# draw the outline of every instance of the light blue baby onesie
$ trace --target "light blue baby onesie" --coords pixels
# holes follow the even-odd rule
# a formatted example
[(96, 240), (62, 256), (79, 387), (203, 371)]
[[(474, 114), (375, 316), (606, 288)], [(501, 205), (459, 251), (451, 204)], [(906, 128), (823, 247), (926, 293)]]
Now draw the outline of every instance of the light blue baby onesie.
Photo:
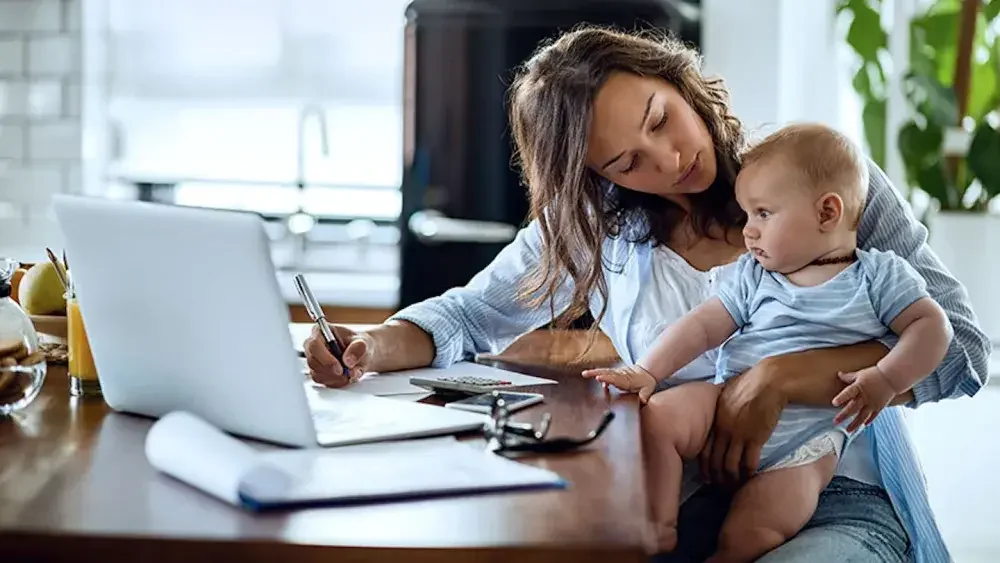
[[(848, 345), (881, 338), (888, 332), (890, 323), (909, 305), (928, 295), (924, 279), (903, 259), (891, 251), (856, 250), (858, 260), (823, 284), (810, 287), (795, 286), (782, 274), (767, 271), (748, 253), (736, 262), (720, 270), (714, 281), (715, 291), (739, 329), (720, 347), (716, 370), (716, 383), (722, 382), (749, 369), (763, 358), (810, 349)], [(832, 422), (838, 409), (789, 405), (784, 409), (777, 426), (762, 451), (760, 469), (766, 469), (778, 462), (812, 439), (831, 431), (844, 432), (849, 420), (838, 428)]]

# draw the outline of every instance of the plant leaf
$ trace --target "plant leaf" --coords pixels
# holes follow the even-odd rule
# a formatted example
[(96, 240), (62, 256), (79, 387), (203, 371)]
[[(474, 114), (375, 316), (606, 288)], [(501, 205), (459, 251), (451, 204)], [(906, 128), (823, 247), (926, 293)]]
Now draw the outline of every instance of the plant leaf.
[(904, 165), (908, 186), (918, 186), (917, 181), (917, 173), (919, 168), (920, 156), (920, 151), (916, 148), (919, 144), (917, 138), (921, 133), (919, 127), (914, 121), (911, 120), (905, 124), (901, 128), (897, 136), (897, 146)]
[(909, 64), (911, 74), (928, 75), (936, 72), (934, 49), (930, 47), (926, 38), (927, 32), (925, 27), (919, 24), (920, 20), (911, 20), (910, 27)]
[(953, 82), (959, 25), (960, 7), (957, 3), (953, 6), (942, 6), (943, 2), (940, 0), (933, 6), (935, 9), (913, 19), (911, 27), (911, 49), (916, 51), (911, 54), (912, 68), (920, 75), (936, 75), (939, 82), (947, 86)]
[(917, 173), (917, 180), (919, 187), (931, 197), (937, 200), (940, 204), (942, 210), (955, 210), (960, 207), (960, 203), (953, 190), (950, 189), (948, 180), (945, 169), (942, 163), (941, 159), (936, 159), (934, 162), (922, 167)]
[(984, 120), (979, 123), (974, 133), (969, 149), (967, 160), (969, 168), (979, 180), (984, 190), (988, 193), (990, 198), (997, 196), (1000, 192), (1000, 130), (994, 128), (988, 121)]
[[(991, 53), (990, 59), (992, 62), (998, 81), (1000, 81), (1000, 40), (995, 39)], [(993, 0), (997, 2), (1000, 2), (1000, 0)]]
[(933, 63), (936, 69), (936, 77), (937, 81), (946, 86), (951, 86), (954, 81), (954, 77), (957, 60), (957, 47), (953, 46), (948, 46), (935, 50), (934, 61)]
[(886, 143), (886, 102), (883, 100), (869, 99), (865, 104), (862, 115), (864, 132), (872, 160), (881, 167), (885, 168)]
[(933, 52), (928, 49), (924, 49), (920, 46), (915, 45), (911, 47), (910, 56), (910, 73), (913, 75), (934, 75), (937, 73), (935, 61), (932, 56)]
[(954, 46), (957, 42), (959, 23), (959, 12), (957, 5), (955, 10), (932, 13), (928, 13), (913, 19), (913, 25), (923, 31), (921, 41), (932, 48), (937, 49), (944, 47)]
[(926, 12), (933, 14), (943, 12), (955, 12), (960, 11), (963, 0), (937, 0), (931, 3)]
[(916, 90), (917, 109), (930, 121), (942, 126), (951, 126), (958, 123), (958, 112), (956, 96), (952, 88), (945, 86), (933, 76), (913, 74), (909, 82)]
[(999, 53), (994, 53), (986, 61), (973, 63), (968, 106), (968, 115), (978, 123), (991, 111), (996, 107), (997, 95), (997, 67), (1000, 63), (991, 59)]
[(851, 7), (854, 13), (854, 17), (847, 34), (847, 41), (861, 57), (863, 61), (872, 61), (878, 63), (877, 54), (880, 49), (884, 49), (887, 44), (887, 36), (881, 25), (879, 13), (864, 2), (852, 2)]
[(915, 122), (911, 120), (900, 129), (897, 141), (901, 156), (907, 167), (915, 172), (939, 159), (942, 153), (943, 135), (943, 129), (933, 124), (928, 124), (927, 128), (922, 128)]
[(983, 9), (983, 13), (985, 16), (987, 22), (992, 22), (1000, 13), (1000, 0), (991, 0), (987, 2)]
[(867, 67), (868, 63), (864, 62), (854, 76), (852, 83), (853, 88), (865, 99), (872, 97), (872, 93), (870, 76)]
[(881, 13), (881, 0), (838, 0), (838, 5), (837, 9), (838, 13), (848, 8), (852, 13), (864, 9), (872, 9), (878, 13)]
[(987, 34), (988, 20), (981, 11), (977, 17), (975, 34), (971, 59), (971, 67), (970, 86), (967, 109), (967, 114), (977, 122), (994, 108), (997, 84), (996, 62), (992, 58), (997, 55), (992, 48), (997, 40), (988, 38)]

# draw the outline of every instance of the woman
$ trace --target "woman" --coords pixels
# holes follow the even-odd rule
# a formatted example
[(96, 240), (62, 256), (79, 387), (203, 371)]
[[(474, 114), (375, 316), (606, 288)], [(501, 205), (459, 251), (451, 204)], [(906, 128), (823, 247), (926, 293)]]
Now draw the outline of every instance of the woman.
[[(741, 229), (744, 219), (735, 202), (733, 186), (745, 140), (740, 122), (731, 115), (727, 93), (721, 81), (701, 76), (697, 54), (675, 40), (582, 27), (543, 47), (524, 65), (511, 89), (511, 123), (522, 172), (530, 190), (532, 220), (486, 269), (465, 286), (402, 310), (383, 325), (361, 334), (338, 327), (338, 336), (348, 344), (344, 358), (353, 378), (368, 370), (385, 371), (431, 365), (443, 367), (477, 352), (498, 353), (517, 337), (554, 319), (566, 323), (589, 310), (627, 363), (640, 356), (663, 327), (700, 303), (709, 294), (713, 269), (730, 262), (743, 252)], [(848, 449), (812, 520), (800, 534), (760, 560), (772, 563), (846, 560), (898, 562), (917, 554), (922, 561), (947, 560), (947, 552), (936, 530), (900, 409), (887, 409)], [(711, 442), (701, 457), (708, 479), (725, 484), (739, 481), (744, 467), (756, 467), (760, 446), (769, 436), (785, 403), (827, 406), (843, 386), (836, 375), (873, 364), (885, 354), (892, 341), (818, 350), (768, 359), (727, 384), (720, 399)], [(961, 284), (950, 277), (925, 243), (926, 234), (878, 167), (872, 164), (869, 197), (859, 231), (859, 247), (892, 250), (906, 258), (927, 280), (930, 293), (947, 311), (956, 336), (943, 363), (929, 379), (898, 398), (897, 403), (913, 406), (962, 394), (973, 395), (986, 379), (989, 343), (976, 324)], [(726, 487), (701, 487), (681, 508), (678, 547), (665, 561), (701, 561), (711, 552), (730, 497)], [(305, 344), (313, 379), (333, 387), (348, 381), (315, 333)], [(715, 370), (710, 357), (704, 357), (690, 364), (677, 378), (709, 379)], [(644, 434), (658, 422), (643, 408)]]

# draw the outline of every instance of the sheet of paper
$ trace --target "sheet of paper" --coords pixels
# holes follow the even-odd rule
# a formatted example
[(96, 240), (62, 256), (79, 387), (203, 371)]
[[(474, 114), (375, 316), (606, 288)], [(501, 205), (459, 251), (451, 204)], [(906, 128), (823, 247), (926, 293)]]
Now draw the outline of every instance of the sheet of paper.
[[(407, 378), (412, 376), (431, 377), (439, 376), (448, 377), (475, 376), (479, 377), (500, 378), (512, 381), (516, 385), (522, 386), (548, 384), (556, 384), (554, 380), (526, 375), (471, 362), (459, 362), (448, 368), (443, 369), (425, 368), (396, 372), (392, 374), (404, 374)], [(290, 323), (289, 328), (296, 351), (302, 354), (302, 343), (311, 331), (313, 325), (306, 323)], [(392, 394), (400, 394), (395, 386), (389, 386)], [(363, 329), (367, 325), (359, 325), (353, 328)], [(302, 361), (303, 369), (308, 373), (304, 360)], [(374, 385), (383, 385), (382, 382)]]
[[(459, 362), (446, 369), (426, 368), (383, 373), (369, 373), (355, 383), (342, 388), (347, 391), (412, 400), (418, 400), (429, 394), (426, 389), (409, 384), (409, 379), (416, 376), (423, 377), (456, 377), (471, 376), (501, 379), (511, 381), (513, 385), (519, 386), (555, 384), (554, 380), (527, 375), (469, 362)], [(301, 364), (304, 374), (308, 375), (308, 369), (303, 358)]]
[[(250, 476), (243, 484), (243, 492), (263, 504), (309, 501), (353, 501), (417, 497), (425, 495), (529, 487), (562, 486), (562, 479), (553, 472), (513, 461), (458, 441), (451, 437), (349, 446), (327, 450), (286, 450), (262, 453), (261, 457), (270, 467), (272, 473), (255, 478)], [(329, 475), (364, 475), (365, 479), (330, 479)]]
[(309, 335), (314, 325), (309, 323), (289, 323), (289, 329), (294, 348), (301, 355), (303, 351), (303, 344), (305, 340)]
[[(408, 400), (418, 400), (430, 394), (426, 389), (409, 384), (409, 376), (391, 373), (383, 374), (369, 373), (362, 377), (359, 381), (342, 388), (347, 391)], [(302, 374), (308, 376), (309, 371), (304, 359), (301, 359)], [(322, 387), (318, 384), (312, 384), (317, 387)]]
[(343, 390), (382, 396), (387, 396), (421, 394), (427, 394), (427, 390), (410, 384), (408, 375), (401, 373), (388, 373), (384, 374), (368, 373), (356, 382), (346, 386)]
[(406, 401), (415, 402), (419, 401), (433, 394), (433, 393), (425, 390), (419, 393), (407, 394), (399, 394), (391, 395), (384, 397), (394, 400)]
[[(478, 441), (475, 446), (457, 441), (453, 436), (377, 443), (328, 449), (321, 448), (256, 450), (191, 413), (173, 411), (155, 422), (147, 435), (145, 449), (148, 461), (158, 470), (228, 503), (252, 508), (285, 505), (305, 502), (330, 504), (402, 499), (503, 490), (565, 487), (565, 482), (554, 472), (521, 463), (487, 452)], [(363, 479), (336, 479), (330, 475), (364, 475)]]
[(167, 414), (155, 422), (150, 429), (145, 442), (146, 457), (153, 467), (220, 499), (233, 504), (239, 503), (238, 491), (241, 478), (258, 463), (255, 451), (249, 446), (225, 433), (193, 414), (179, 411)]

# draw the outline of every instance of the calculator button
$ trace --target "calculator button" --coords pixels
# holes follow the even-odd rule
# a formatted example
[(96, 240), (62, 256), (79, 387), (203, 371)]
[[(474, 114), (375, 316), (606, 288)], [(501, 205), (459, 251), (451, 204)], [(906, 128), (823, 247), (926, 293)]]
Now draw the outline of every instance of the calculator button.
[(492, 379), (467, 376), (466, 377), (452, 378), (441, 378), (440, 381), (467, 385), (482, 386), (498, 386), (509, 385), (512, 383), (506, 380)]

